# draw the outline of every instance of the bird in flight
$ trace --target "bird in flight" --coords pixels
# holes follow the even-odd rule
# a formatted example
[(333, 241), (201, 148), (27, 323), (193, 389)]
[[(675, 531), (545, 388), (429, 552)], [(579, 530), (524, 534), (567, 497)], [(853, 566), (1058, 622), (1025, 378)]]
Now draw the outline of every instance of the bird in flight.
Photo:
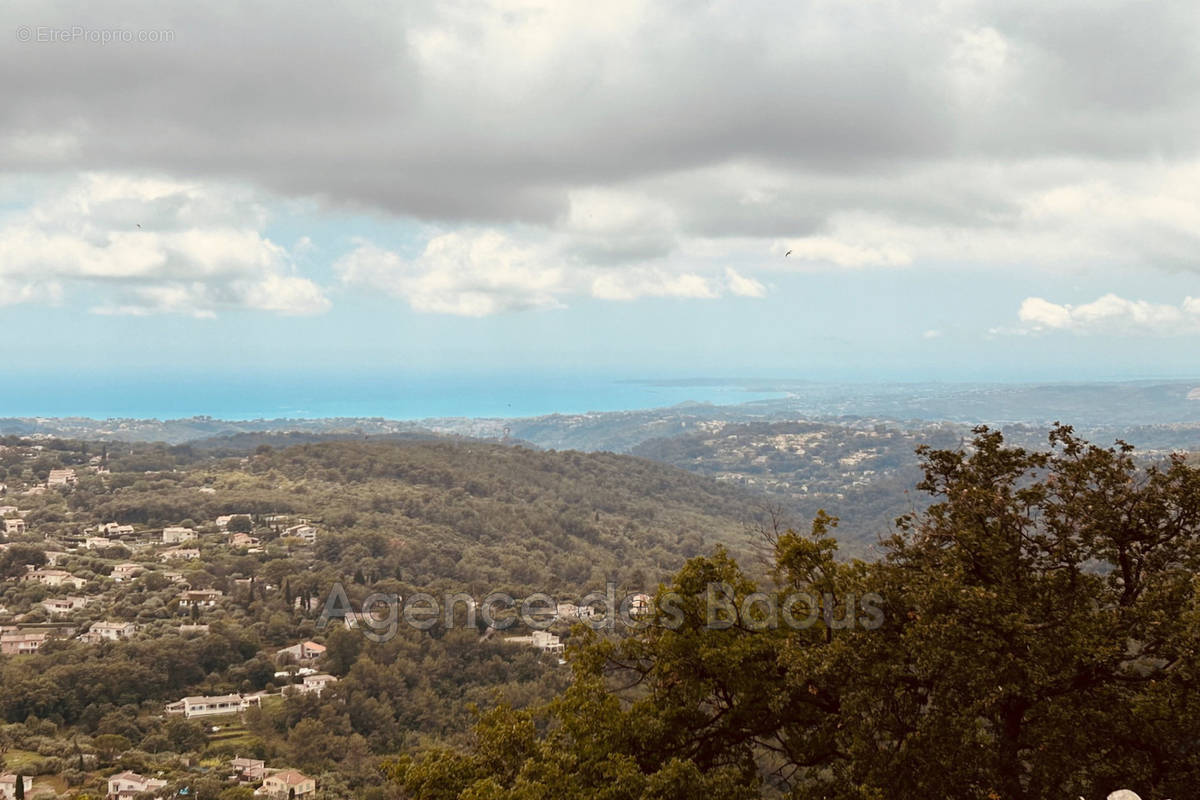
[(136, 226), (139, 229), (143, 228), (142, 227), (139, 222)]
[(793, 251), (791, 250), (789, 250), (785, 253), (785, 257), (790, 256), (790, 255)]

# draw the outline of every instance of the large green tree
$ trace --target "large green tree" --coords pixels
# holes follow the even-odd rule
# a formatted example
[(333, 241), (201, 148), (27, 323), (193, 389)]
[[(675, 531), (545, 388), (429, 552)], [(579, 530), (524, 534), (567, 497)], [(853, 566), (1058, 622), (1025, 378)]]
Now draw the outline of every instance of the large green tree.
[[(877, 562), (841, 562), (829, 533), (835, 520), (820, 514), (809, 533), (769, 530), (774, 575), (759, 587), (723, 552), (692, 560), (658, 594), (660, 610), (642, 630), (593, 636), (572, 655), (575, 679), (569, 691), (539, 716), (499, 708), (482, 716), (470, 751), (435, 750), (391, 764), (392, 778), (412, 798), (737, 798), (760, 795), (839, 799), (956, 797), (1019, 800), (1104, 796), (1123, 785), (1136, 788), (1144, 798), (1188, 797), (1200, 780), (1200, 607), (1196, 574), (1200, 564), (1200, 472), (1176, 457), (1144, 468), (1126, 445), (1097, 448), (1061, 425), (1052, 432), (1046, 452), (1007, 447), (999, 433), (980, 427), (968, 448), (922, 451), (925, 476), (919, 487), (934, 500), (927, 511), (901, 518)], [(762, 599), (760, 587), (781, 598), (807, 596), (806, 604)], [(817, 624), (791, 626), (802, 617)]]

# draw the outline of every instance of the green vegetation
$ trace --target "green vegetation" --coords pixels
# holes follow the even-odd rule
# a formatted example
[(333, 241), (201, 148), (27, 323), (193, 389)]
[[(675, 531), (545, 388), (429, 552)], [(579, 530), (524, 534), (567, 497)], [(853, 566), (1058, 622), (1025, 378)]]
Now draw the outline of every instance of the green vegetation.
[[(815, 595), (830, 620), (843, 620), (851, 597), (876, 592), (883, 600), (883, 627), (770, 625), (781, 609), (748, 600), (758, 587), (724, 552), (690, 561), (666, 588), (681, 597), (682, 625), (661, 614), (647, 629), (626, 637), (594, 637), (573, 653), (574, 680), (563, 697), (537, 713), (497, 708), (477, 723), (472, 748), (438, 749), (392, 761), (389, 773), (410, 797), (437, 800), (456, 798), (747, 798), (761, 795), (835, 799), (959, 797), (1031, 800), (1103, 796), (1122, 786), (1135, 787), (1143, 798), (1189, 797), (1200, 779), (1200, 700), (1196, 688), (1200, 663), (1200, 472), (1176, 458), (1158, 468), (1139, 470), (1126, 448), (1102, 449), (1080, 442), (1067, 427), (1052, 432), (1053, 454), (1005, 446), (999, 434), (979, 429), (970, 452), (925, 450), (922, 489), (936, 501), (925, 512), (907, 517), (880, 562), (839, 563), (827, 516), (818, 516), (810, 534), (767, 531), (775, 556), (774, 589)], [(739, 601), (726, 627), (707, 624), (705, 592), (714, 581), (729, 585)]]

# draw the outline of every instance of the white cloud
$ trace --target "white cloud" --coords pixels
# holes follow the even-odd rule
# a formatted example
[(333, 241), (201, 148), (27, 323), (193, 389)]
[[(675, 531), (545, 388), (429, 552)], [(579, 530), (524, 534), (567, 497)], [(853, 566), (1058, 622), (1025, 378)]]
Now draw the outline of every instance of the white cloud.
[(765, 296), (766, 290), (763, 284), (757, 280), (742, 275), (732, 268), (726, 268), (725, 272), (727, 285), (731, 293), (738, 296), (760, 298)]
[(572, 298), (589, 296), (609, 301), (631, 301), (644, 298), (714, 299), (724, 293), (760, 298), (766, 291), (761, 283), (730, 268), (714, 276), (688, 269), (684, 258), (615, 266), (590, 263), (579, 256), (578, 240), (574, 236), (538, 237), (531, 243), (494, 229), (469, 229), (433, 236), (418, 256), (408, 258), (365, 241), (337, 261), (333, 268), (345, 285), (384, 292), (407, 301), (414, 310), (477, 317), (517, 310), (563, 308)]
[(29, 209), (0, 222), (0, 279), (27, 287), (15, 301), (30, 302), (77, 287), (98, 301), (93, 308), (97, 313), (122, 314), (174, 313), (209, 317), (221, 309), (246, 308), (289, 314), (323, 313), (330, 303), (314, 281), (292, 274), (289, 253), (261, 233), (267, 217), (261, 206), (244, 192), (226, 187), (108, 174), (88, 174), (66, 187), (38, 199)]
[(1126, 299), (1110, 293), (1092, 302), (1080, 305), (1057, 304), (1038, 297), (1030, 297), (1023, 301), (1017, 316), (1024, 325), (1023, 332), (1070, 331), (1084, 334), (1093, 333), (1113, 333), (1159, 335), (1179, 335), (1200, 333), (1200, 299), (1188, 297), (1179, 306)]

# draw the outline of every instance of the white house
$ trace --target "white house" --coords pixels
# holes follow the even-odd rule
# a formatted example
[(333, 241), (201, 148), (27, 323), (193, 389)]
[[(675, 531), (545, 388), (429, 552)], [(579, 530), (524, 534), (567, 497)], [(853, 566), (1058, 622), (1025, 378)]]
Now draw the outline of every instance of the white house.
[(299, 538), (309, 544), (315, 544), (317, 531), (314, 527), (308, 524), (299, 524), (286, 528), (283, 532), (283, 536)]
[(4, 519), (4, 531), (6, 535), (23, 535), (26, 531), (26, 521), (18, 517)]
[(77, 589), (81, 588), (87, 583), (84, 579), (74, 576), (70, 573), (63, 570), (51, 569), (33, 569), (25, 574), (24, 580), (36, 582), (49, 586), (57, 586), (70, 585)]
[(132, 637), (136, 632), (137, 628), (133, 623), (100, 621), (93, 623), (88, 632), (79, 637), (87, 641), (94, 643), (106, 640), (117, 640)]
[(193, 529), (184, 527), (165, 527), (162, 532), (162, 542), (166, 544), (179, 544), (183, 542), (196, 539), (196, 534)]
[[(16, 795), (16, 775), (12, 773), (0, 774), (0, 797), (4, 800), (14, 800)], [(29, 776), (22, 776), (22, 782), (24, 791), (23, 795), (27, 797), (32, 793), (33, 778)]]
[(533, 631), (530, 636), (506, 637), (504, 641), (513, 644), (527, 645), (546, 653), (561, 655), (564, 651), (564, 646), (557, 635), (552, 634), (547, 631)]
[(108, 800), (132, 800), (135, 796), (144, 792), (150, 792), (164, 788), (167, 784), (166, 780), (147, 778), (130, 771), (124, 771), (108, 778)]
[(53, 616), (68, 614), (72, 612), (85, 607), (88, 603), (88, 599), (83, 597), (73, 596), (66, 596), (59, 598), (51, 598), (43, 601), (42, 606), (47, 612)]
[(113, 545), (113, 543), (110, 539), (103, 537), (89, 537), (85, 539), (85, 549), (92, 550), (107, 548)]
[(248, 695), (232, 694), (221, 696), (195, 696), (187, 697), (166, 706), (166, 713), (171, 714), (181, 714), (186, 718), (192, 718), (201, 716), (224, 715), (240, 713), (251, 707), (261, 707), (261, 695)]
[(114, 566), (111, 575), (114, 580), (121, 582), (132, 579), (145, 570), (145, 568), (139, 564), (131, 563), (124, 563)]

